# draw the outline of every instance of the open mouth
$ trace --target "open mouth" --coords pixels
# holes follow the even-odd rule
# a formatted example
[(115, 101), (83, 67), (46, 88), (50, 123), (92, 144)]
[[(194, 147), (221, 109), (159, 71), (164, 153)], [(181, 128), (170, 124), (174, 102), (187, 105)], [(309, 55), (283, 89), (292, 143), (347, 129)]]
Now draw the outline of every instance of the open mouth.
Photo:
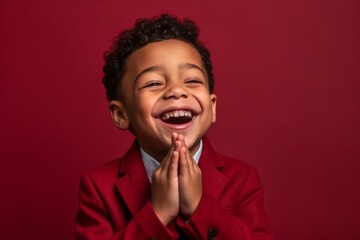
[(192, 120), (194, 115), (191, 111), (185, 110), (176, 110), (174, 111), (166, 112), (162, 114), (161, 119), (164, 122), (170, 124), (184, 124), (188, 123)]

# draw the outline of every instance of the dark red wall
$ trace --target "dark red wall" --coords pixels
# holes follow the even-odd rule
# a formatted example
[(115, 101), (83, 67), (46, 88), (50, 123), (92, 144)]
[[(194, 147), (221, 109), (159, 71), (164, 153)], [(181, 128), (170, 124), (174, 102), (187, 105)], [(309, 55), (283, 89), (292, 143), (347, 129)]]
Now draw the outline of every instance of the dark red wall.
[(100, 83), (103, 52), (107, 49), (112, 39), (120, 30), (133, 24), (135, 19), (155, 15), (167, 10), (182, 17), (187, 16), (196, 20), (202, 30), (201, 37), (212, 52), (216, 81), (216, 92), (218, 96), (218, 120), (209, 133), (209, 137), (218, 151), (245, 160), (259, 169), (266, 191), (266, 207), (277, 240), (352, 240), (359, 239), (360, 193), (360, 9), (358, 0), (302, 0), (184, 1), (68, 1), (39, 1), (1, 0), (0, 51), (1, 56), (0, 75), (0, 161), (0, 239), (71, 239), (77, 204), (77, 190), (80, 176), (91, 169), (124, 153), (132, 141), (130, 134), (115, 130), (108, 112), (104, 89)]

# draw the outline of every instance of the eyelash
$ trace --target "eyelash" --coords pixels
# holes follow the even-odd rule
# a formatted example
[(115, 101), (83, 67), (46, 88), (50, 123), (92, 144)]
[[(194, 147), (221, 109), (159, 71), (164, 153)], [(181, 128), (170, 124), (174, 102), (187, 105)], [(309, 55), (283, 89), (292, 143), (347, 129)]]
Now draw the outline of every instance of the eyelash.
[(190, 83), (190, 84), (194, 83), (199, 84), (203, 84), (203, 81), (196, 79), (193, 79), (186, 81), (186, 83)]
[[(155, 81), (151, 81), (153, 82), (149, 82), (142, 87), (143, 88), (147, 88), (158, 87), (164, 85), (164, 83), (163, 82)], [(205, 83), (201, 80), (197, 79), (190, 79), (185, 81), (185, 84), (192, 84), (190, 85), (197, 84), (203, 84)]]
[(155, 87), (163, 85), (163, 83), (162, 82), (158, 82), (154, 81), (155, 82), (150, 82), (143, 86), (142, 88), (153, 87)]

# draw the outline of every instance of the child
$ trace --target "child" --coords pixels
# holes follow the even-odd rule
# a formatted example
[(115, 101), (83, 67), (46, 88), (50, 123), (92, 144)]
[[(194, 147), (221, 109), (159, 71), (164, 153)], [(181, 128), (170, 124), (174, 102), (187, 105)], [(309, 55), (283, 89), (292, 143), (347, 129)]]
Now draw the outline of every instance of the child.
[(105, 53), (105, 61), (103, 82), (106, 88), (110, 111), (115, 125), (122, 130), (128, 129), (136, 138), (134, 144), (123, 157), (110, 162), (83, 177), (80, 186), (80, 202), (76, 222), (75, 238), (96, 240), (117, 239), (225, 239), (229, 240), (238, 239), (246, 240), (255, 239), (267, 240), (272, 238), (263, 207), (263, 190), (255, 169), (242, 162), (216, 153), (204, 135), (210, 126), (216, 119), (216, 97), (213, 93), (214, 83), (209, 51), (198, 40), (199, 30), (192, 20), (181, 21), (175, 17), (166, 14), (155, 18), (139, 20), (134, 28), (121, 33), (109, 52)]

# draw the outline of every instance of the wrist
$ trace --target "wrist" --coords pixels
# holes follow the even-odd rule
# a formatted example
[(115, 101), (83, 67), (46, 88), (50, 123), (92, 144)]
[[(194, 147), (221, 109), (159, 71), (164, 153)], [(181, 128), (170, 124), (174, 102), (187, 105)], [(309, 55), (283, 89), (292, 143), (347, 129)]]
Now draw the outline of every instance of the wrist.
[(164, 226), (168, 226), (175, 218), (168, 215), (169, 214), (163, 213), (160, 211), (158, 211), (154, 209), (154, 211), (159, 220), (163, 223)]

